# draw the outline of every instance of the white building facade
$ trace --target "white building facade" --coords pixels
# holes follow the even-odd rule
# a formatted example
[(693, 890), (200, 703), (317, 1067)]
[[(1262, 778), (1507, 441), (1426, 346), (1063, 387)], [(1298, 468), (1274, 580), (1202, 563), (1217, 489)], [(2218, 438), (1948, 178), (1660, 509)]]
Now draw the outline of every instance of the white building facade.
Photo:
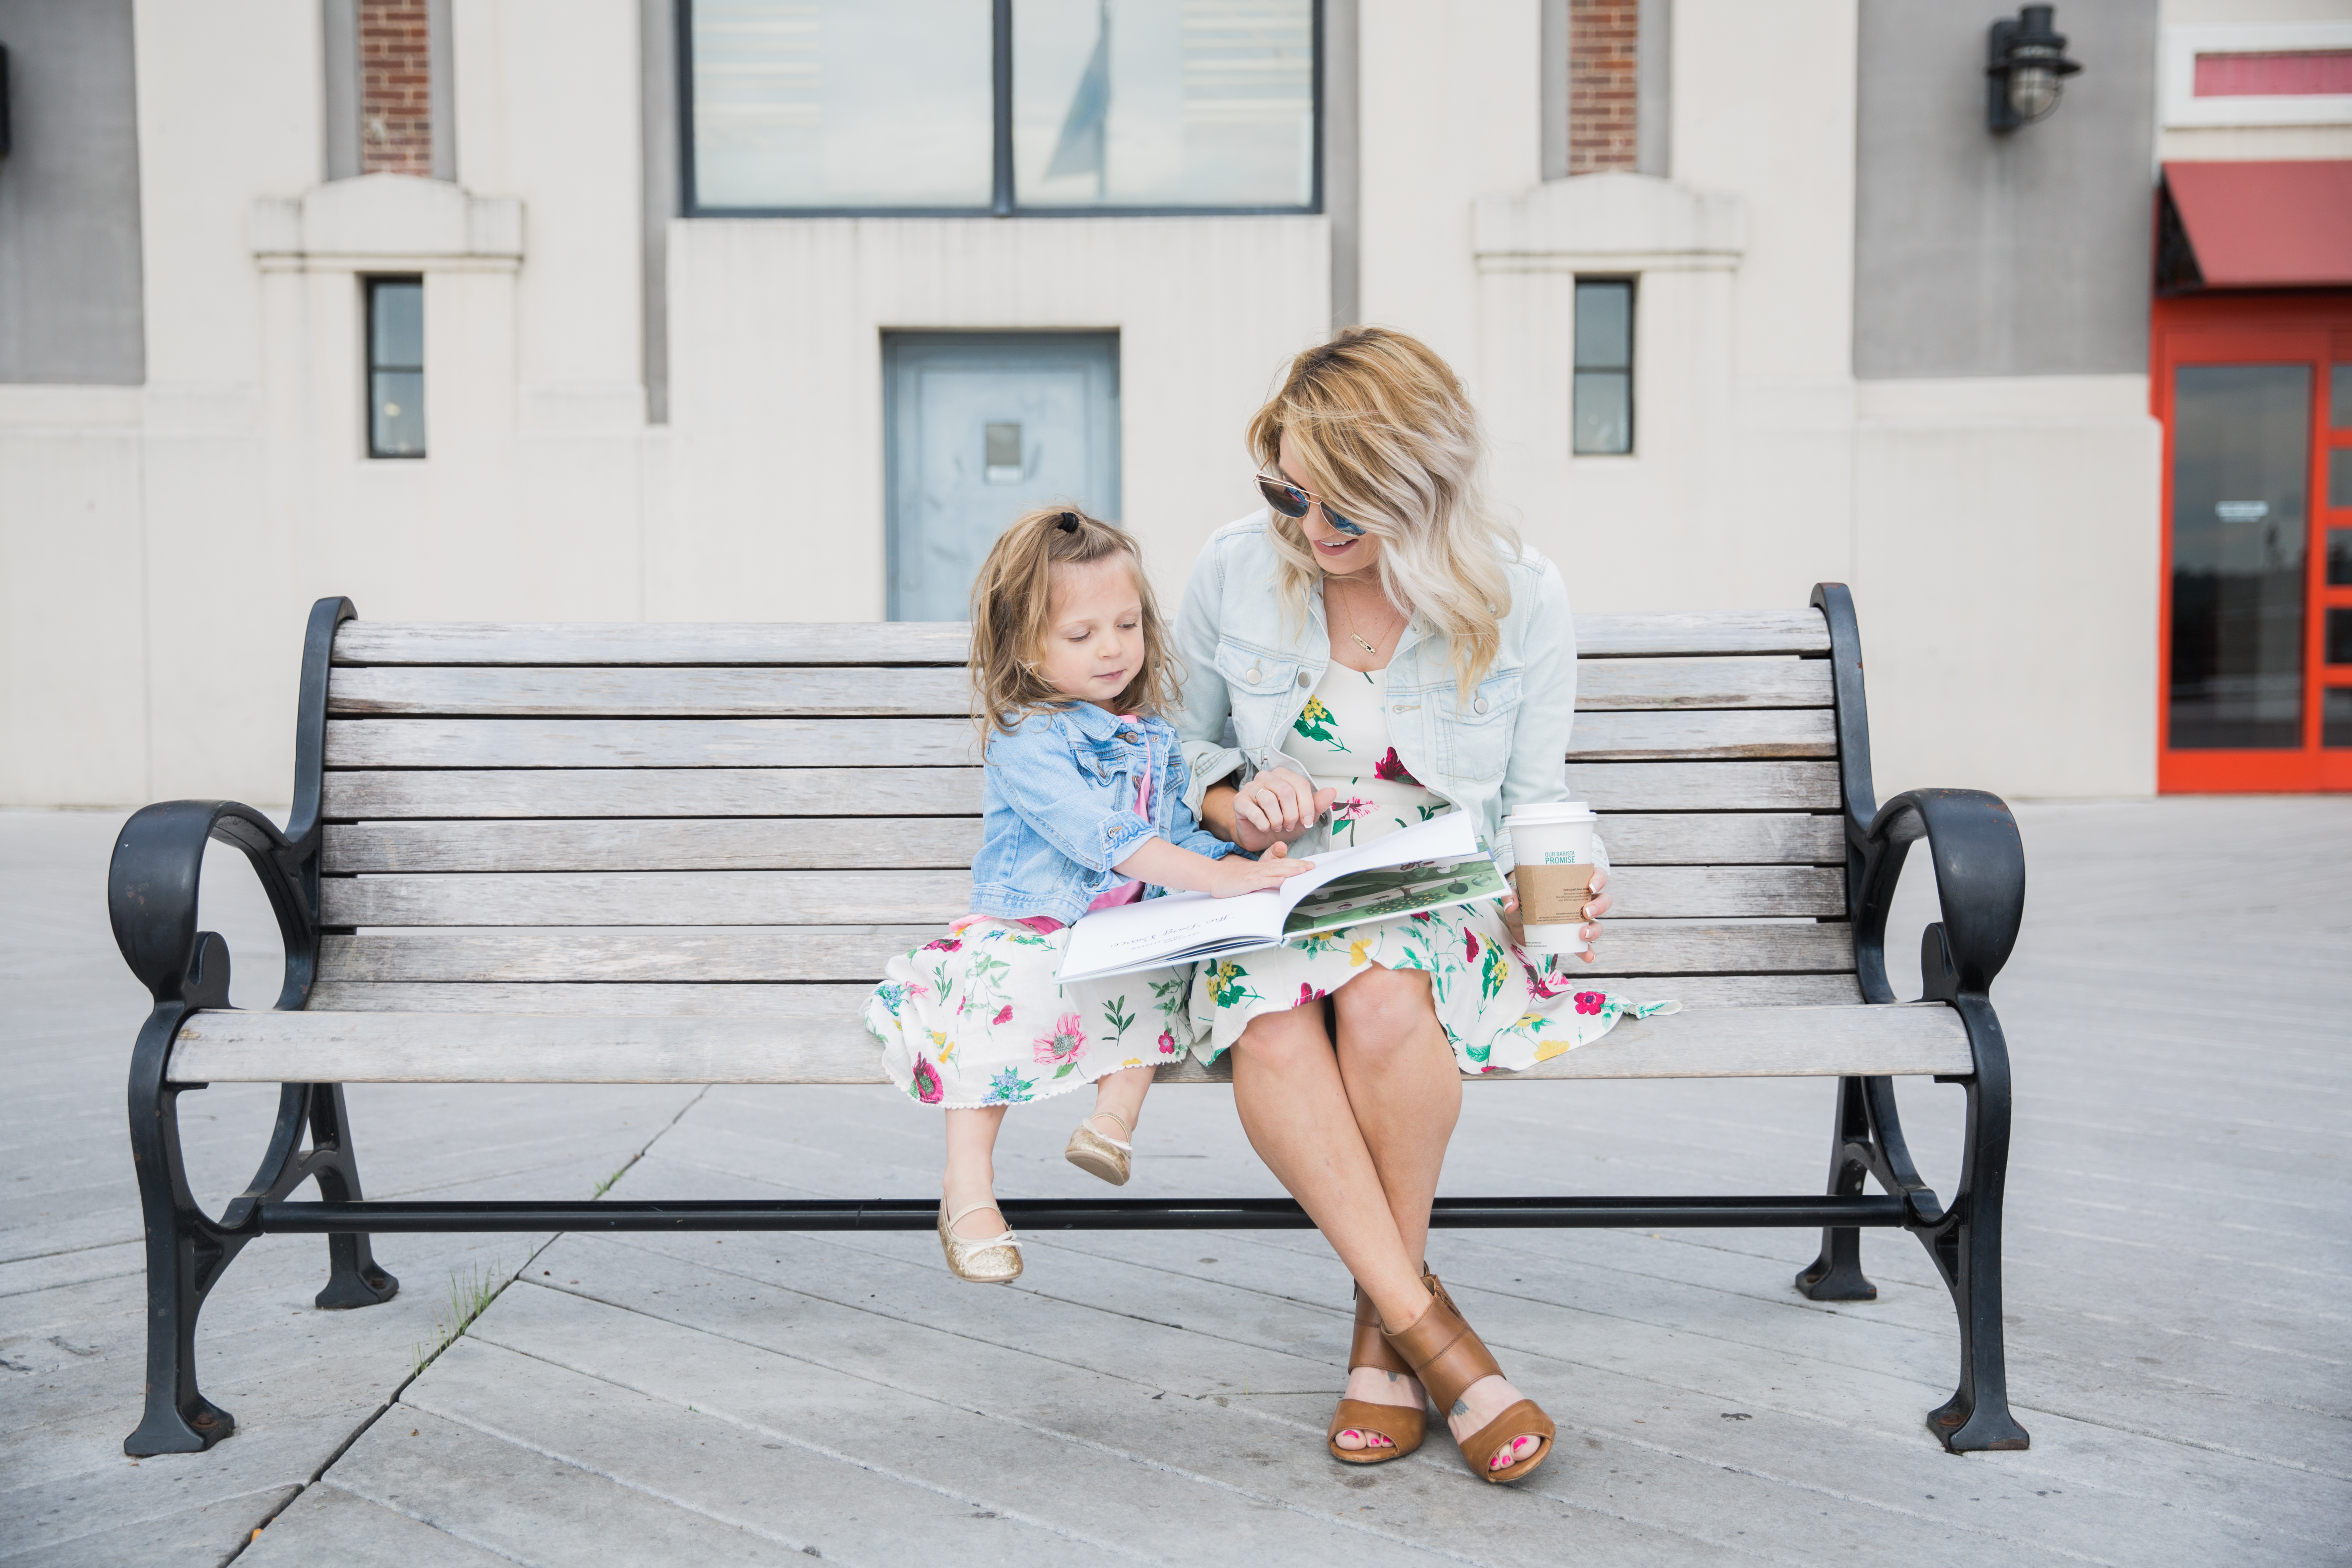
[[(1242, 426), (1291, 353), (1358, 320), (1421, 335), (1462, 371), (1489, 426), (1494, 501), (1563, 567), (1579, 610), (1791, 607), (1821, 579), (1853, 584), (1868, 656), (1880, 785), (1972, 784), (2020, 796), (2148, 795), (2158, 787), (2166, 447), (2149, 385), (2150, 239), (2166, 29), (2244, 22), (2223, 0), (2074, 0), (2058, 16), (2082, 69), (2048, 121), (2000, 134), (1985, 128), (1984, 16), (1928, 0), (869, 0), (862, 6), (726, 0), (97, 0), (69, 8), (0, 0), (17, 126), (0, 172), (0, 804), (119, 805), (184, 795), (286, 798), (299, 630), (313, 598), (341, 593), (373, 619), (872, 619), (936, 605), (988, 506), (1001, 526), (1040, 482), (1121, 517), (1173, 595), (1207, 533), (1254, 505)], [(2231, 157), (2352, 158), (2352, 129), (2318, 123), (2184, 127)], [(371, 26), (403, 10), (415, 17), (426, 79), (406, 131), (370, 78)], [(1627, 149), (1608, 153), (1607, 93), (1570, 68), (1580, 26), (1633, 37)], [(898, 51), (922, 59), (899, 118), (848, 119)]]

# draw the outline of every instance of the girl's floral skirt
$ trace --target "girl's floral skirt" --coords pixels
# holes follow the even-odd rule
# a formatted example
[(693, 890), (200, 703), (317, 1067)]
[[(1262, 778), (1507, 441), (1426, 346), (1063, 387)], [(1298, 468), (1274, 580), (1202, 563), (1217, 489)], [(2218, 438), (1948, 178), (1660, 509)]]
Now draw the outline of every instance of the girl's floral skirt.
[(911, 952), (891, 958), (865, 1011), (866, 1026), (880, 1040), (890, 1079), (919, 1102), (953, 1109), (1026, 1102), (1078, 1089), (1114, 1070), (1180, 1060), (1193, 1038), (1187, 1004), (1192, 965), (1060, 985), (1055, 980), (1068, 929), (1041, 934), (1018, 922), (984, 918)]
[(1287, 946), (1199, 965), (1190, 998), (1196, 1057), (1211, 1062), (1231, 1047), (1253, 1018), (1322, 999), (1372, 966), (1428, 972), (1436, 1010), (1463, 1072), (1477, 1074), (1522, 1069), (1601, 1037), (1622, 1016), (1644, 1017), (1680, 1010), (1678, 1001), (1638, 1002), (1605, 992), (1580, 979), (1580, 957), (1530, 956), (1511, 944), (1497, 906), (1482, 903), (1420, 912), (1408, 918), (1345, 929)]

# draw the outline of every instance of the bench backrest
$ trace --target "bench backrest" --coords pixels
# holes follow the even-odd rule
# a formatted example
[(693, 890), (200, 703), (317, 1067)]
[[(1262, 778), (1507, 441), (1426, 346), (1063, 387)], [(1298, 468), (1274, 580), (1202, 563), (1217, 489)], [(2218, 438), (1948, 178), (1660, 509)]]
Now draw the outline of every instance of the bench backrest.
[[(957, 624), (409, 624), (348, 620), (334, 633), (325, 703), (320, 965), (313, 1009), (837, 1016), (855, 1008), (887, 955), (929, 939), (966, 909), (982, 785), (962, 671), (966, 631)], [(1829, 637), (1821, 610), (1777, 613), (1582, 616), (1570, 789), (1601, 812), (1618, 909), (1596, 974), (1628, 977), (1624, 989), (1702, 1004), (1856, 1003)]]

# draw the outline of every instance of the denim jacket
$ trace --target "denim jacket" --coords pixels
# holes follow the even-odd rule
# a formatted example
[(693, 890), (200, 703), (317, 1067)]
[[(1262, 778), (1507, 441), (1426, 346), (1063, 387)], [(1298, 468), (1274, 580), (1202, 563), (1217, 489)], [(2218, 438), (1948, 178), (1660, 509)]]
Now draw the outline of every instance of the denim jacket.
[[(1465, 700), (1460, 696), (1445, 637), (1416, 615), (1403, 630), (1388, 667), (1391, 742), (1415, 780), (1475, 817), (1505, 872), (1517, 863), (1501, 817), (1522, 805), (1548, 804), (1567, 798), (1565, 757), (1575, 710), (1575, 639), (1567, 593), (1557, 567), (1529, 548), (1504, 562), (1511, 597), (1496, 660)], [(1213, 533), (1192, 573), (1176, 625), (1176, 640), (1188, 669), (1181, 712), (1175, 716), (1191, 776), (1186, 804), (1196, 813), (1208, 785), (1288, 765), (1280, 748), (1331, 658), (1319, 580), (1311, 587), (1304, 625), (1286, 609), (1276, 585), (1276, 556), (1265, 535), (1267, 513), (1262, 510)], [(1308, 858), (1328, 846), (1328, 827), (1319, 826), (1289, 849)], [(1235, 745), (1223, 743), (1229, 716)]]
[[(1234, 847), (1202, 829), (1196, 816), (1197, 795), (1188, 800), (1187, 764), (1173, 726), (1154, 714), (1126, 721), (1088, 702), (1032, 715), (1013, 733), (992, 732), (986, 749), (982, 844), (973, 860), (972, 912), (1010, 917), (1046, 916), (1069, 924), (1121, 879), (1113, 868), (1153, 836), (1213, 858), (1221, 858)], [(1135, 814), (1139, 779), (1150, 777), (1150, 822)]]

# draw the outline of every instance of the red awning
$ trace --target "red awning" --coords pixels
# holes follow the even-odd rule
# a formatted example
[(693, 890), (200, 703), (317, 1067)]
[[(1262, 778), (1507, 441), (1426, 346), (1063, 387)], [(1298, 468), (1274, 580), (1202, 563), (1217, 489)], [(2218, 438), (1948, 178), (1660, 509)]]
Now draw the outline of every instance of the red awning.
[(2205, 288), (2275, 288), (2352, 285), (2352, 161), (2170, 162), (2162, 165), (2165, 185), (2194, 254), (2197, 270)]

